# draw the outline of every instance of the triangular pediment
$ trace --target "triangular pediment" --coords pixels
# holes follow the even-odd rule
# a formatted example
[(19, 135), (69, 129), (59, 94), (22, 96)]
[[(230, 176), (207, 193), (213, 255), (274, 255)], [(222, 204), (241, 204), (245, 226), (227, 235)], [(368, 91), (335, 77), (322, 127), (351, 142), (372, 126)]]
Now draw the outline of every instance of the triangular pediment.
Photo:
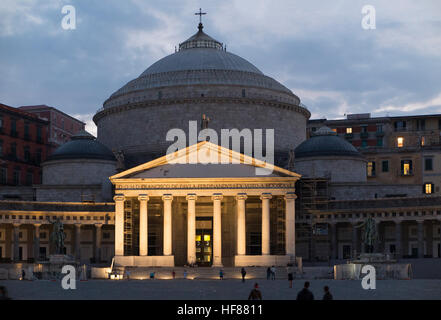
[(204, 141), (146, 163), (129, 169), (110, 177), (110, 180), (123, 179), (176, 178), (200, 178), (243, 177), (289, 177), (300, 178), (299, 174), (267, 163), (263, 161), (234, 151), (212, 143), (208, 141)]

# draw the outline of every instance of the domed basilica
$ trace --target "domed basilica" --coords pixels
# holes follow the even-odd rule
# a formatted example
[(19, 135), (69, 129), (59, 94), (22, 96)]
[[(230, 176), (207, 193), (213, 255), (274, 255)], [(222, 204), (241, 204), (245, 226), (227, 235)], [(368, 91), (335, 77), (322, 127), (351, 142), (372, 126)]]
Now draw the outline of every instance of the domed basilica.
[[(80, 261), (111, 262), (113, 267), (170, 267), (190, 265), (220, 267), (301, 265), (302, 258), (324, 260), (352, 256), (354, 251), (364, 251), (365, 247), (355, 225), (367, 216), (367, 211), (381, 208), (389, 212), (373, 212), (368, 215), (383, 218), (390, 234), (388, 217), (396, 217), (393, 200), (382, 199), (373, 206), (373, 199), (384, 197), (393, 189), (396, 194), (413, 193), (419, 185), (393, 185), (368, 183), (367, 174), (367, 160), (358, 150), (328, 127), (323, 126), (307, 139), (307, 125), (310, 113), (293, 92), (243, 58), (227, 51), (225, 46), (205, 33), (201, 22), (196, 34), (180, 44), (176, 52), (159, 60), (110, 96), (93, 118), (98, 129), (96, 138), (82, 131), (56, 150), (43, 164), (43, 183), (36, 186), (36, 201), (27, 203), (0, 202), (0, 217), (13, 241), (5, 242), (4, 248), (14, 260), (23, 252), (29, 257), (53, 252), (53, 245), (38, 236), (51, 230), (50, 220), (61, 219), (66, 233), (63, 251)], [(260, 154), (245, 152), (245, 130), (263, 132), (262, 145), (267, 139), (266, 130), (274, 130), (274, 161), (268, 165)], [(224, 130), (236, 130), (244, 140), (238, 151), (233, 146), (197, 136), (206, 128), (221, 138)], [(167, 136), (173, 129), (188, 133), (183, 148), (170, 153), (169, 148), (175, 141)], [(25, 229), (35, 240), (25, 244), (20, 242), (18, 236)], [(396, 225), (396, 249), (401, 252), (401, 225)], [(401, 200), (400, 206), (413, 206), (414, 202)], [(191, 140), (192, 124), (196, 123), (196, 132)]]

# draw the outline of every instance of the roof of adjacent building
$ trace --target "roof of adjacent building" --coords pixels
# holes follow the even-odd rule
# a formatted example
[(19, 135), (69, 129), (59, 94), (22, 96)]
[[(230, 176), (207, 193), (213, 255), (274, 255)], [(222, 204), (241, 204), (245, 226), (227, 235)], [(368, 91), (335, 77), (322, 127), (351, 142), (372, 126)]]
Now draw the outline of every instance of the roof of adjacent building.
[(101, 143), (97, 141), (95, 137), (86, 131), (83, 130), (72, 136), (70, 141), (62, 145), (58, 148), (55, 151), (48, 159), (49, 160), (79, 159), (90, 159), (109, 160), (116, 161), (115, 157), (111, 150)]
[(305, 141), (298, 146), (295, 150), (295, 158), (319, 157), (330, 156), (359, 157), (362, 157), (361, 153), (351, 144), (345, 140), (337, 136), (335, 132), (328, 127), (322, 127), (313, 134), (311, 138)]

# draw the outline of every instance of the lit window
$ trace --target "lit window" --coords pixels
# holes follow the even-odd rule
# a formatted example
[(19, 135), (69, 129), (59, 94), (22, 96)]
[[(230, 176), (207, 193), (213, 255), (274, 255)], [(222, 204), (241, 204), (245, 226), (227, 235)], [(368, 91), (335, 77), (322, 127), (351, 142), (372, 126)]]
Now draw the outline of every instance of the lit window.
[(196, 241), (200, 242), (201, 240), (201, 235), (196, 235), (195, 238)]
[(375, 162), (373, 161), (369, 161), (367, 165), (367, 175), (368, 177), (372, 177), (375, 176)]
[(350, 128), (346, 128), (346, 133), (348, 134), (352, 134), (352, 127), (348, 127)]
[(399, 148), (403, 147), (404, 143), (404, 138), (402, 137), (398, 137), (397, 140), (397, 145)]
[(421, 137), (421, 146), (424, 146), (425, 144), (425, 137), (423, 137), (425, 136)]
[(424, 192), (425, 194), (429, 194), (433, 193), (433, 184), (429, 183), (425, 183), (424, 186)]
[(210, 235), (204, 235), (204, 241), (210, 241), (210, 237), (211, 239)]
[(405, 176), (410, 175), (412, 175), (412, 160), (402, 160), (401, 163), (401, 174)]
[(336, 133), (337, 133), (337, 129), (335, 128), (333, 128), (332, 131)]

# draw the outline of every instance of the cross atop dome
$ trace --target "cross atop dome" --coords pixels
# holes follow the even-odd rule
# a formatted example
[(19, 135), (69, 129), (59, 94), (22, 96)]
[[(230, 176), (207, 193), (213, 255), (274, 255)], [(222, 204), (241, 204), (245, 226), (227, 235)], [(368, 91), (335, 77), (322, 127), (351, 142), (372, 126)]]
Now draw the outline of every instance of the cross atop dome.
[(199, 31), (194, 35), (182, 43), (179, 44), (179, 51), (187, 49), (198, 48), (211, 48), (220, 50), (224, 50), (223, 44), (216, 40), (212, 38), (203, 32), (202, 15), (206, 15), (208, 13), (202, 11), (201, 7), (199, 10), (200, 11), (195, 13), (195, 15), (199, 15), (199, 23), (198, 27)]
[(199, 17), (200, 21), (198, 26), (199, 32), (202, 32), (203, 27), (202, 20), (202, 15), (206, 15), (207, 14), (206, 12), (202, 12), (201, 8), (200, 7), (199, 12), (195, 13), (195, 15), (199, 15)]

